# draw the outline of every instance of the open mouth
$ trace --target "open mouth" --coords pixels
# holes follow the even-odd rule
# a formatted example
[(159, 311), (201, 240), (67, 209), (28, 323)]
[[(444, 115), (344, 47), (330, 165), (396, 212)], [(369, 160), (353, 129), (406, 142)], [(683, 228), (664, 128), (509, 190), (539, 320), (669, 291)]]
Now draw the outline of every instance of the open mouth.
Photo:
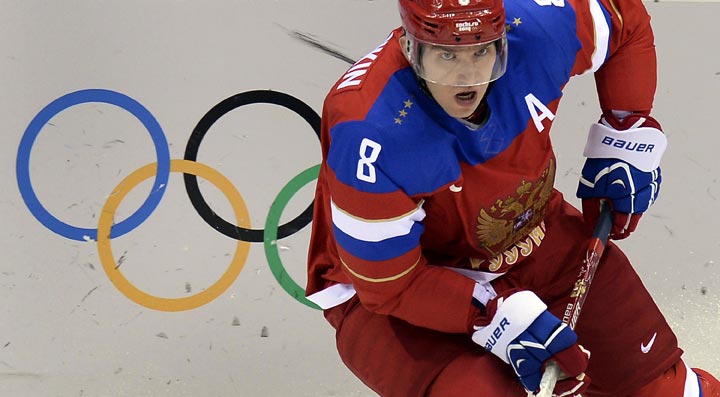
[(456, 100), (461, 103), (470, 103), (474, 101), (477, 95), (478, 94), (474, 91), (464, 91), (466, 92), (461, 92), (455, 95)]

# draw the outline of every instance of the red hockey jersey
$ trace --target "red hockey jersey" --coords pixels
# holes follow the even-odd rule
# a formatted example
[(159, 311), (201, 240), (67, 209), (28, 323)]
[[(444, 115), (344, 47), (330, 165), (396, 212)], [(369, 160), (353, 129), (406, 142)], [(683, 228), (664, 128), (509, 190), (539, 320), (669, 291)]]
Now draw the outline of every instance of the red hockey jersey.
[(424, 91), (398, 46), (401, 29), (394, 30), (381, 45), (357, 62), (336, 83), (325, 100), (322, 117), (322, 164), (316, 191), (314, 219), (309, 253), (307, 298), (328, 309), (358, 295), (363, 305), (375, 312), (396, 316), (417, 325), (447, 332), (468, 332), (478, 310), (470, 303), (473, 297), (485, 302), (494, 295), (491, 281), (511, 270), (543, 243), (545, 230), (543, 220), (553, 186), (556, 164), (549, 133), (565, 85), (573, 74), (595, 73), (601, 108), (650, 112), (656, 81), (654, 41), (646, 11), (639, 2), (619, 0), (506, 0), (508, 47), (508, 71), (488, 90), (489, 119), (477, 130), (449, 115)]

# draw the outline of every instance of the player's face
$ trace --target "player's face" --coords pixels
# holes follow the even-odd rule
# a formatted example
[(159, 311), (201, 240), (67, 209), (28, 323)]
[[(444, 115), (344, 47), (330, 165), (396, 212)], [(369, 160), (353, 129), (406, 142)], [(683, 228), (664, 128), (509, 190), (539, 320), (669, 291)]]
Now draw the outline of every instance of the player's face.
[[(485, 82), (490, 81), (497, 56), (495, 44), (489, 43), (472, 46), (425, 46), (422, 55), (422, 64), (428, 89), (436, 100), (447, 113), (456, 118), (461, 118), (470, 116), (480, 103), (488, 86)], [(485, 84), (477, 84), (481, 81)]]
[(408, 34), (400, 38), (400, 45), (418, 77), (425, 81), (430, 92), (436, 100), (447, 113), (454, 117), (461, 118), (471, 115), (480, 103), (488, 87), (488, 83), (497, 79), (505, 73), (507, 58), (507, 43), (505, 35), (493, 41), (469, 45), (457, 45), (451, 46), (435, 44), (419, 41)]

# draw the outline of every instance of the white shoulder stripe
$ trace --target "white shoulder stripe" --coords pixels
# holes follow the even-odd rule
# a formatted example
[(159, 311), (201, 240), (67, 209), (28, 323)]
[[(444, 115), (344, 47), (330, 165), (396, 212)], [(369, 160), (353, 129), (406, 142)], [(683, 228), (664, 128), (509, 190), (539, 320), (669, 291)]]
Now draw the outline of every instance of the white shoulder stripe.
[(683, 361), (686, 368), (686, 378), (684, 392), (683, 397), (699, 397), (702, 395), (700, 390), (699, 381), (697, 374)]
[(607, 56), (609, 48), (610, 28), (598, 0), (590, 0), (589, 4), (591, 13), (593, 20), (595, 40), (595, 50), (592, 56), (592, 66), (584, 73), (592, 72), (596, 72), (603, 64)]
[(425, 218), (426, 213), (422, 208), (422, 201), (416, 209), (400, 217), (386, 220), (378, 220), (372, 221), (354, 217), (341, 209), (331, 200), (331, 207), (333, 224), (342, 231), (347, 234), (356, 239), (369, 242), (377, 242), (394, 237), (403, 236), (409, 234), (414, 223), (421, 221)]

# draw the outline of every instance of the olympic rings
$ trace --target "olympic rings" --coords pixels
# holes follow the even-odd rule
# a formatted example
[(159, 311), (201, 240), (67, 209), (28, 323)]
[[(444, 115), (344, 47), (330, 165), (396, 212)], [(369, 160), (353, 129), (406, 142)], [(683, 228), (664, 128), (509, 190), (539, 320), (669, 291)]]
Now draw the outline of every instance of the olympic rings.
[[(320, 137), (320, 117), (313, 109), (303, 102), (289, 95), (275, 91), (264, 91), (256, 90), (235, 95), (224, 100), (211, 109), (198, 123), (189, 138), (184, 157), (187, 160), (196, 161), (199, 146), (210, 127), (224, 115), (232, 110), (245, 105), (257, 103), (266, 103), (279, 105), (294, 111), (304, 119), (313, 129), (319, 141)], [(231, 238), (252, 242), (263, 242), (263, 230), (252, 230), (236, 226), (224, 220), (211, 209), (204, 200), (198, 186), (197, 180), (194, 175), (185, 174), (184, 179), (188, 195), (195, 209), (210, 226)], [(312, 202), (300, 215), (284, 225), (279, 226), (278, 238), (283, 238), (293, 234), (305, 227), (312, 220), (313, 204)]]
[[(226, 291), (235, 280), (243, 268), (251, 245), (247, 242), (238, 241), (235, 254), (230, 265), (224, 274), (211, 286), (205, 290), (189, 297), (177, 298), (162, 298), (151, 295), (142, 291), (129, 282), (120, 271), (115, 262), (110, 244), (109, 232), (112, 224), (112, 220), (116, 210), (123, 198), (136, 186), (141, 182), (155, 174), (158, 163), (151, 163), (133, 172), (127, 177), (115, 188), (102, 209), (98, 224), (98, 253), (105, 272), (117, 289), (130, 299), (139, 304), (148, 308), (166, 311), (179, 311), (193, 309), (208, 303)], [(200, 176), (211, 182), (223, 192), (229, 201), (233, 208), (238, 224), (249, 227), (249, 217), (246, 206), (241, 195), (228, 179), (217, 171), (204, 164), (183, 160), (173, 159), (171, 163), (170, 172), (182, 172)]]
[(154, 211), (163, 195), (169, 176), (170, 158), (169, 147), (162, 129), (152, 114), (137, 101), (121, 93), (102, 89), (88, 89), (67, 94), (55, 100), (42, 109), (29, 124), (21, 140), (16, 161), (16, 174), (20, 192), (28, 208), (38, 221), (51, 230), (67, 238), (80, 241), (95, 240), (97, 235), (97, 229), (88, 229), (76, 227), (65, 223), (53, 216), (43, 207), (34, 191), (30, 180), (29, 165), (31, 149), (42, 128), (56, 115), (67, 108), (83, 103), (94, 102), (108, 103), (124, 109), (140, 120), (148, 131), (154, 143), (157, 157), (158, 167), (156, 177), (151, 192), (145, 202), (128, 218), (112, 227), (111, 237), (119, 237), (132, 230), (140, 224)]
[[(81, 241), (97, 241), (99, 256), (106, 274), (119, 291), (136, 303), (155, 310), (176, 311), (193, 309), (210, 302), (226, 291), (238, 276), (245, 264), (251, 242), (263, 242), (268, 263), (273, 275), (287, 293), (301, 303), (315, 309), (320, 309), (304, 297), (305, 292), (288, 274), (278, 254), (276, 240), (292, 235), (312, 221), (313, 202), (298, 216), (286, 224), (278, 226), (282, 211), (295, 193), (318, 176), (319, 165), (310, 168), (293, 178), (281, 191), (271, 206), (264, 229), (256, 230), (250, 229), (249, 218), (244, 201), (235, 187), (221, 174), (209, 166), (195, 162), (199, 145), (211, 125), (226, 113), (240, 106), (256, 103), (276, 104), (292, 110), (310, 124), (319, 139), (321, 118), (307, 104), (289, 95), (275, 91), (249, 91), (227, 98), (211, 109), (198, 123), (188, 142), (184, 159), (170, 159), (168, 143), (161, 127), (152, 114), (137, 101), (121, 93), (103, 89), (86, 89), (67, 94), (51, 102), (36, 115), (27, 128), (20, 142), (16, 164), (16, 174), (21, 195), (33, 216), (51, 231), (70, 239)], [(37, 197), (30, 181), (29, 164), (32, 147), (41, 130), (55, 115), (75, 105), (89, 102), (109, 103), (124, 109), (140, 120), (150, 134), (155, 146), (157, 161), (142, 167), (129, 175), (117, 186), (104, 205), (99, 220), (97, 229), (85, 229), (69, 225), (57, 219), (44, 208)], [(184, 298), (165, 298), (154, 296), (140, 290), (127, 280), (118, 269), (112, 254), (110, 240), (131, 231), (147, 219), (157, 206), (165, 191), (170, 172), (182, 172), (190, 200), (203, 219), (217, 230), (239, 242), (231, 264), (219, 280), (203, 292)], [(231, 224), (216, 216), (203, 199), (197, 184), (197, 176), (207, 179), (223, 192), (232, 205), (238, 225)], [(112, 218), (119, 204), (128, 192), (154, 174), (155, 181), (147, 199), (130, 217), (117, 224), (112, 225)]]

